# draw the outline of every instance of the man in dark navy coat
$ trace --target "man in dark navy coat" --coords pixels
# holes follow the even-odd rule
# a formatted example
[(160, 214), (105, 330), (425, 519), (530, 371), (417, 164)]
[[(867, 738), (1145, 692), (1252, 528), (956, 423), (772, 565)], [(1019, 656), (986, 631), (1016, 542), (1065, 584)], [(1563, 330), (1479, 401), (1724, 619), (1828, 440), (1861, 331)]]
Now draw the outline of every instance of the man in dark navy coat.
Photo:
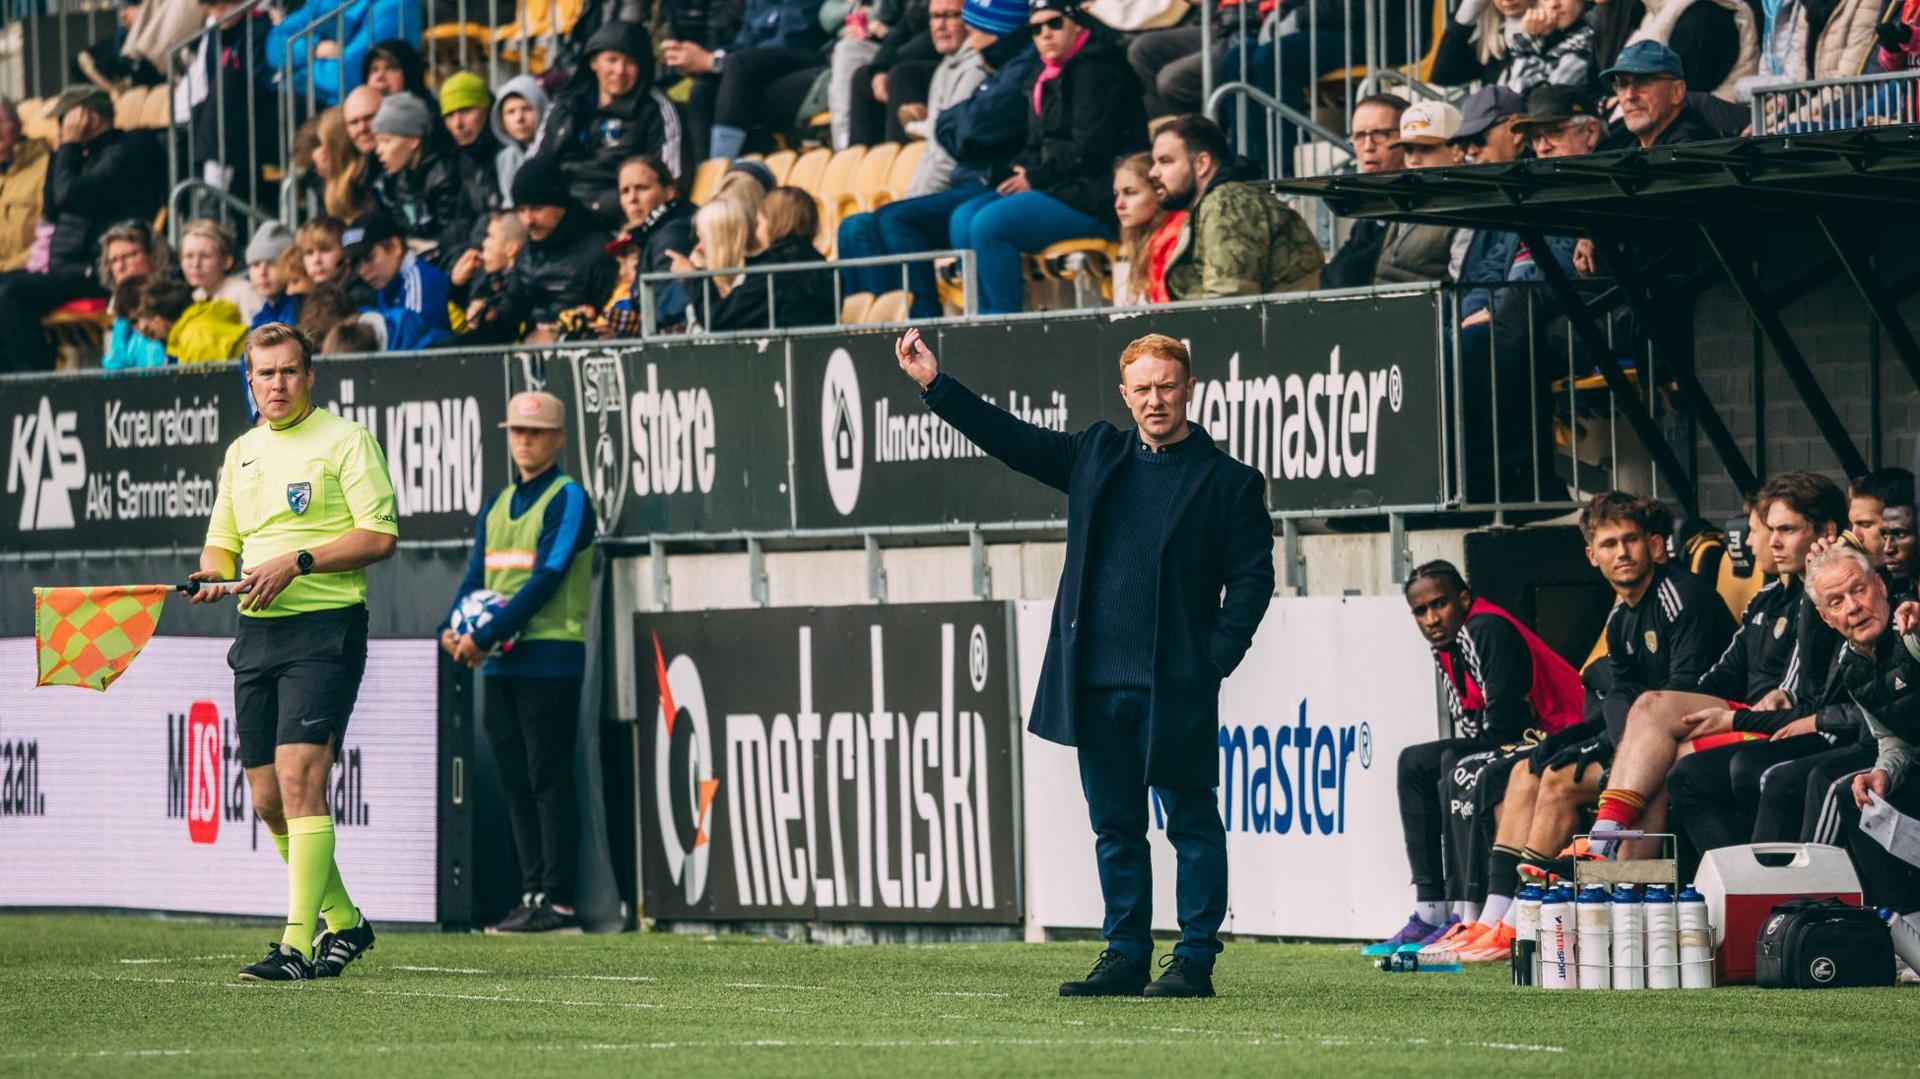
[[(1066, 555), (1030, 725), (1033, 734), (1077, 749), (1105, 902), (1105, 949), (1086, 979), (1062, 984), (1062, 996), (1213, 996), (1211, 976), (1228, 899), (1225, 836), (1217, 805), (1219, 685), (1242, 660), (1273, 593), (1272, 532), (1261, 473), (1232, 459), (1186, 416), (1194, 387), (1187, 347), (1158, 333), (1134, 341), (1120, 354), (1121, 394), (1136, 424), (1123, 429), (1103, 421), (1073, 435), (1040, 428), (987, 403), (940, 368), (917, 330), (908, 330), (895, 345), (900, 367), (920, 385), (928, 408), (989, 454), (1069, 496)], [(1152, 963), (1149, 788), (1160, 798), (1177, 858), (1177, 911), (1183, 937), (1149, 984)]]

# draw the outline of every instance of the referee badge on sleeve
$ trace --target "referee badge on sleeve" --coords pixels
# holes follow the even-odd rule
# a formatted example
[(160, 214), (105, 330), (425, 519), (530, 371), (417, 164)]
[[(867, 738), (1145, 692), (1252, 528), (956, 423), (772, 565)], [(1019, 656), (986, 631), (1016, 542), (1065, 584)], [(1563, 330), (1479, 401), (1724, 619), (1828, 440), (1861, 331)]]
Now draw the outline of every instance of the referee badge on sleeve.
[(310, 482), (304, 481), (287, 484), (287, 499), (290, 509), (297, 515), (302, 515), (310, 507), (312, 491)]

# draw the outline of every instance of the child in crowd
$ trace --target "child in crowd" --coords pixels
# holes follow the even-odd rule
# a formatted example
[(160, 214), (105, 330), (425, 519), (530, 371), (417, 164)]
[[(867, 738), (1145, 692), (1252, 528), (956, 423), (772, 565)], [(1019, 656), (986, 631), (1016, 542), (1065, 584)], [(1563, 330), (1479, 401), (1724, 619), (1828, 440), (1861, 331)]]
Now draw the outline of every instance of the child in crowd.
[(327, 284), (347, 284), (347, 277), (342, 242), (345, 226), (339, 219), (324, 215), (312, 219), (302, 225), (298, 233), (298, 245), (302, 253), (305, 273), (314, 288)]
[(321, 346), (321, 353), (332, 355), (372, 353), (382, 351), (380, 333), (366, 321), (355, 320), (336, 324), (328, 333)]
[[(360, 281), (372, 291), (371, 303), (361, 302), (383, 316), (392, 315), (386, 347), (393, 351), (413, 351), (443, 345), (452, 335), (449, 306), (451, 281), (444, 271), (410, 251), (398, 221), (383, 213), (377, 212), (357, 221), (342, 234), (345, 257)], [(402, 312), (415, 316), (412, 320), (398, 317)]]
[(507, 272), (528, 242), (528, 232), (516, 212), (496, 211), (491, 215), (482, 247), (466, 251), (455, 265), (451, 278), (456, 295), (465, 299), (466, 343), (508, 343), (518, 339), (518, 326), (506, 326), (495, 316), (500, 296), (506, 286)]
[(119, 282), (114, 291), (110, 307), (115, 317), (102, 361), (103, 369), (114, 370), (163, 366), (168, 362), (163, 344), (140, 333), (134, 326), (142, 292), (151, 276), (142, 274), (131, 276)]
[(281, 260), (295, 240), (294, 233), (276, 220), (264, 224), (255, 232), (246, 249), (249, 282), (264, 303), (250, 324), (255, 327), (271, 322), (294, 324), (298, 317), (299, 298), (289, 294), (287, 280), (281, 269)]
[(1520, 29), (1509, 39), (1512, 56), (1505, 85), (1523, 95), (1535, 86), (1548, 83), (1576, 88), (1586, 94), (1597, 88), (1597, 73), (1593, 65), (1597, 31), (1590, 20), (1587, 0), (1538, 0), (1520, 19)]
[(177, 279), (158, 277), (150, 279), (141, 291), (134, 326), (149, 339), (165, 343), (165, 353), (172, 361), (183, 364), (226, 361), (239, 357), (247, 329), (239, 308), (233, 301), (221, 299), (193, 300), (193, 287)]
[(507, 81), (497, 97), (491, 111), (491, 128), (501, 147), (495, 158), (496, 179), (503, 206), (510, 208), (513, 204), (510, 195), (514, 176), (525, 159), (548, 108), (549, 98), (535, 77), (523, 74)]

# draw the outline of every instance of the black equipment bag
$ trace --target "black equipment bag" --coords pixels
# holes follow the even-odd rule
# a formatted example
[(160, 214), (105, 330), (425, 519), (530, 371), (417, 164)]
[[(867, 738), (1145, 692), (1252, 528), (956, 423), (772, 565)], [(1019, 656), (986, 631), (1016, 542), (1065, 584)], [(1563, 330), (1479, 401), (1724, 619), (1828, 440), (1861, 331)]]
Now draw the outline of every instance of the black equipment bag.
[(1762, 988), (1831, 988), (1893, 985), (1896, 976), (1890, 930), (1872, 911), (1830, 899), (1796, 899), (1775, 906), (1757, 935), (1755, 981)]

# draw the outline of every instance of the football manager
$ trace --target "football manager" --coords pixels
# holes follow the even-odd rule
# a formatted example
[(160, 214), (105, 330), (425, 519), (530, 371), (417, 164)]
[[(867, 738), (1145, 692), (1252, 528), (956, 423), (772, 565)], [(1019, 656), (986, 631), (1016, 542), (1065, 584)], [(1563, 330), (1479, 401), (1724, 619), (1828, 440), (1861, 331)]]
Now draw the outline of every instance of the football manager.
[[(1220, 450), (1204, 430), (1186, 419), (1194, 388), (1188, 348), (1170, 337), (1151, 333), (1130, 343), (1119, 357), (1120, 391), (1134, 422), (1125, 429), (1104, 421), (1072, 434), (1035, 427), (986, 402), (940, 367), (917, 330), (909, 330), (895, 343), (899, 366), (922, 387), (925, 405), (976, 445), (1008, 466), (1068, 494), (1066, 555), (1029, 729), (1039, 737), (1077, 748), (1105, 905), (1104, 950), (1086, 978), (1061, 984), (1062, 996), (1209, 997), (1228, 892), (1225, 834), (1215, 799), (1219, 686), (1245, 655), (1273, 592), (1272, 533), (1261, 475)], [(1177, 854), (1177, 913), (1182, 936), (1152, 982), (1151, 869), (1148, 840), (1150, 787), (1165, 808), (1167, 834)]]

